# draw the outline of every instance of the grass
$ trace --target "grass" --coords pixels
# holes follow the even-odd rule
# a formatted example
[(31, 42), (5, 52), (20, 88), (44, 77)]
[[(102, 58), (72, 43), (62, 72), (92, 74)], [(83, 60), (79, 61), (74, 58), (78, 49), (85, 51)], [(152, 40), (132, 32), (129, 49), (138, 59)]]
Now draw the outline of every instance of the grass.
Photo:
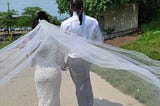
[[(160, 102), (160, 93), (158, 89), (157, 88), (136, 76), (128, 72), (124, 71), (107, 69), (103, 69), (93, 65), (92, 70), (95, 72), (103, 78), (108, 82), (110, 83), (116, 88), (127, 94), (131, 95), (132, 96), (140, 102), (146, 105), (147, 106), (159, 106)], [(160, 59), (160, 19), (158, 20), (156, 20), (148, 24), (143, 25), (142, 28), (144, 32), (140, 39), (132, 43), (126, 45), (121, 48), (123, 48), (137, 51), (142, 52), (148, 56), (153, 59)]]
[(104, 68), (100, 68), (100, 67), (94, 65), (92, 68), (93, 72), (97, 73), (99, 75), (113, 86), (126, 94), (130, 95), (136, 99), (140, 102), (146, 105), (147, 106), (159, 106), (160, 102), (159, 100), (160, 100), (159, 90), (154, 86), (151, 84), (130, 73), (126, 71), (120, 70), (113, 70)]
[(0, 49), (10, 44), (12, 41), (5, 41), (5, 42), (0, 44)]
[[(21, 36), (25, 35), (28, 31), (13, 31), (9, 33), (11, 34), (10, 35), (6, 37), (6, 41), (0, 42), (0, 49), (8, 45), (14, 41), (16, 39), (13, 38), (13, 34), (20, 33), (21, 33)], [(5, 33), (0, 32), (0, 36)]]
[(142, 52), (148, 56), (153, 59), (160, 59), (160, 20), (156, 20), (148, 24), (143, 25), (143, 27), (142, 27), (144, 32), (140, 39), (135, 42), (132, 43), (124, 46), (122, 48), (133, 50), (137, 51)]

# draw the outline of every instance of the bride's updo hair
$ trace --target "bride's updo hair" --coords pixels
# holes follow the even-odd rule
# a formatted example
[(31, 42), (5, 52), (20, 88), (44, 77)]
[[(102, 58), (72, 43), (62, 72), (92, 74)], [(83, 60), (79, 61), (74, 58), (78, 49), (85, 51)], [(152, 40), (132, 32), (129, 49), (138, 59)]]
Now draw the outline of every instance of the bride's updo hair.
[(39, 11), (37, 14), (37, 18), (41, 20), (44, 20), (49, 21), (47, 13), (44, 11)]
[(36, 14), (38, 15), (36, 16), (33, 22), (32, 29), (36, 27), (38, 23), (39, 20), (45, 20), (49, 22), (49, 19), (47, 13), (44, 11), (40, 11)]
[(70, 5), (73, 10), (76, 11), (76, 12), (79, 17), (80, 25), (82, 25), (82, 22), (83, 18), (82, 20), (83, 7), (83, 0), (70, 0)]

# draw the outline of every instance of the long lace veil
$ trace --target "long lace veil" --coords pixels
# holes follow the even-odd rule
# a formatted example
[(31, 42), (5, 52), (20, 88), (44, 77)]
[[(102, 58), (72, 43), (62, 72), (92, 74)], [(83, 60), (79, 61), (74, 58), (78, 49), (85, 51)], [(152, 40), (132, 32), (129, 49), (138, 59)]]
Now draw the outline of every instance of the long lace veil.
[[(97, 42), (88, 41), (80, 37), (79, 37), (72, 33), (66, 32), (61, 31), (58, 27), (43, 20), (41, 20), (37, 27), (30, 32), (25, 35), (12, 43), (6, 47), (1, 49), (0, 52), (0, 85), (2, 85), (8, 81), (21, 71), (26, 67), (31, 67), (32, 61), (34, 60), (32, 59), (36, 57), (36, 52), (39, 48), (39, 46), (40, 42), (43, 46), (43, 42), (49, 42), (53, 43), (58, 42), (59, 46), (59, 50), (63, 52), (66, 56), (70, 53), (74, 52), (79, 54), (81, 58), (94, 64), (104, 68), (119, 70), (124, 70), (136, 75), (139, 77), (144, 79), (150, 83), (153, 84), (160, 89), (160, 78), (159, 80), (158, 76), (160, 73), (160, 61), (150, 59), (150, 58), (143, 54), (138, 52), (123, 49), (119, 48), (109, 45)], [(55, 48), (51, 48), (49, 49), (53, 49)]]

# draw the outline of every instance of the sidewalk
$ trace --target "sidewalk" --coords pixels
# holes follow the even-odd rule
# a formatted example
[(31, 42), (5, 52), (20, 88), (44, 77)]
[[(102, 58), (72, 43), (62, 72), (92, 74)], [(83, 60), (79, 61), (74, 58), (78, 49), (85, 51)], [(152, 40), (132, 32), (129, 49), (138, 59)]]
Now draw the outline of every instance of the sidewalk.
[[(26, 69), (26, 70), (17, 75), (16, 78), (13, 79), (8, 83), (2, 87), (0, 87), (0, 106), (37, 106), (37, 100), (35, 88), (34, 83), (33, 74), (34, 72), (29, 69)], [(144, 106), (137, 101), (131, 97), (122, 93), (118, 90), (114, 88), (108, 83), (104, 80), (102, 79), (96, 74), (92, 72), (91, 73), (91, 80), (93, 88), (94, 96), (95, 97), (94, 102), (94, 106)], [(62, 77), (61, 96), (61, 106), (77, 106), (77, 102), (75, 94), (75, 91), (73, 83), (71, 79), (68, 71), (64, 71), (63, 73), (62, 71)]]

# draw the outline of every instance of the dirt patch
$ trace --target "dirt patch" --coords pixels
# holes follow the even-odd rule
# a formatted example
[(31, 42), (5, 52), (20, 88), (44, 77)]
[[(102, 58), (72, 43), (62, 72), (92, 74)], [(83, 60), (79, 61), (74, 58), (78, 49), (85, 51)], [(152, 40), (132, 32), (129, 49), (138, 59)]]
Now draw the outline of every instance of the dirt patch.
[(123, 36), (122, 37), (118, 37), (111, 39), (105, 41), (105, 43), (115, 46), (119, 46), (117, 47), (122, 46), (124, 45), (135, 41), (139, 39), (141, 35), (140, 33), (135, 33), (135, 34)]

